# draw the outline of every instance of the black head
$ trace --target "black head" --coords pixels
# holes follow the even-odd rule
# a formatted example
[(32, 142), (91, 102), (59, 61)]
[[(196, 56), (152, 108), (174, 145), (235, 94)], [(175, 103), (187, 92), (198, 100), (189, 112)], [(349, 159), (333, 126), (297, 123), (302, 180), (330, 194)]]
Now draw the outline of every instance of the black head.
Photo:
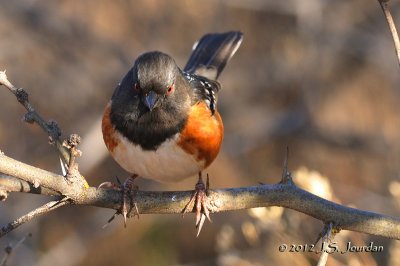
[(112, 98), (111, 120), (118, 130), (126, 137), (135, 143), (139, 144), (144, 149), (154, 149), (164, 141), (179, 132), (185, 123), (187, 112), (190, 107), (190, 93), (192, 93), (187, 82), (173, 59), (169, 56), (160, 52), (150, 52), (144, 54), (137, 58), (134, 65), (124, 78), (115, 91)]
[(174, 60), (168, 55), (159, 52), (145, 53), (137, 59), (135, 66), (137, 81), (135, 89), (140, 93), (142, 102), (151, 110), (159, 105), (159, 100), (162, 100), (163, 96), (171, 94), (174, 90), (176, 77), (180, 70), (178, 68)]

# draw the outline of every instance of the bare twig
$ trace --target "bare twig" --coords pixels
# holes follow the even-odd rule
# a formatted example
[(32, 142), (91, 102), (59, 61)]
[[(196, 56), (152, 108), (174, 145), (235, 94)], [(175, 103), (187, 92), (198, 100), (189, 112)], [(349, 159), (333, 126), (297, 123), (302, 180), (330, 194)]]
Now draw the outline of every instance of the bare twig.
[(58, 201), (53, 201), (49, 202), (38, 208), (32, 211), (27, 214), (22, 216), (14, 221), (7, 224), (0, 229), (0, 237), (1, 237), (20, 226), (21, 225), (39, 216), (66, 205), (71, 203), (70, 202), (69, 200), (64, 198)]
[(324, 266), (326, 265), (329, 254), (329, 253), (324, 250), (321, 254), (321, 255), (318, 261), (317, 266)]
[(15, 87), (8, 79), (5, 71), (0, 71), (0, 85), (2, 85), (9, 89), (16, 97), (19, 102), (24, 106), (27, 111), (24, 117), (24, 121), (31, 123), (35, 122), (48, 134), (51, 143), (55, 143), (55, 145), (60, 154), (62, 159), (63, 159), (64, 163), (68, 164), (70, 159), (70, 154), (68, 150), (63, 146), (61, 140), (60, 142), (61, 131), (56, 122), (54, 121), (49, 121), (47, 122), (41, 117), (30, 103), (28, 97), (28, 93), (24, 89)]
[[(49, 186), (48, 182), (56, 182), (62, 184), (66, 191), (77, 193), (82, 187), (89, 187), (84, 177), (79, 173), (77, 164), (75, 158), (82, 153), (76, 148), (80, 141), (80, 137), (73, 133), (68, 139), (68, 140), (62, 143), (60, 139), (61, 133), (60, 129), (55, 121), (50, 121), (46, 122), (36, 111), (29, 101), (28, 94), (24, 89), (15, 87), (7, 78), (5, 71), (0, 71), (0, 84), (7, 88), (15, 95), (17, 99), (25, 108), (28, 111), (25, 116), (25, 121), (31, 123), (35, 122), (48, 134), (51, 143), (55, 143), (64, 164), (68, 166), (68, 172), (63, 182), (59, 178), (41, 179), (41, 182), (33, 176), (29, 177), (29, 173), (25, 173), (25, 176), (29, 178), (23, 180), (27, 181), (37, 187), (41, 186), (45, 188), (49, 188), (53, 189), (60, 186), (58, 185), (54, 186), (54, 184)], [(79, 181), (74, 184), (75, 189), (66, 188), (66, 185), (73, 183), (72, 181)], [(2, 173), (14, 176), (12, 173), (6, 172)], [(56, 190), (57, 192), (61, 192), (60, 190)], [(62, 195), (68, 196), (66, 193)], [(68, 181), (68, 184), (65, 181)]]
[(398, 34), (393, 18), (389, 9), (388, 4), (389, 0), (378, 0), (379, 3), (381, 7), (387, 21), (389, 28), (391, 32), (395, 47), (395, 50), (398, 60), (400, 66), (400, 42)]
[(81, 156), (81, 151), (77, 148), (81, 140), (80, 136), (76, 134), (71, 134), (68, 138), (68, 139), (63, 142), (63, 146), (67, 148), (70, 152), (70, 158), (69, 163), (67, 169), (67, 173), (66, 178), (69, 183), (73, 183), (81, 178), (81, 174), (80, 174), (78, 169), (78, 165), (75, 158)]
[(4, 266), (6, 265), (8, 260), (13, 252), (15, 252), (15, 251), (27, 238), (32, 236), (32, 234), (30, 233), (26, 236), (25, 236), (17, 242), (14, 246), (10, 243), (5, 249), (6, 254), (5, 255), (1, 261), (0, 264), (0, 266)]
[(328, 245), (332, 240), (333, 233), (332, 235), (333, 223), (331, 222), (327, 222), (329, 223), (326, 223), (322, 232), (320, 235), (323, 237), (321, 237), (322, 241), (322, 253), (318, 262), (317, 266), (325, 266), (327, 262), (328, 257), (331, 252), (329, 247)]
[(68, 139), (63, 142), (63, 146), (67, 148), (70, 152), (71, 153), (71, 157), (68, 166), (71, 172), (71, 168), (74, 168), (74, 164), (76, 163), (76, 157), (82, 156), (81, 155), (81, 151), (77, 149), (77, 147), (80, 143), (81, 139), (77, 134), (71, 134)]

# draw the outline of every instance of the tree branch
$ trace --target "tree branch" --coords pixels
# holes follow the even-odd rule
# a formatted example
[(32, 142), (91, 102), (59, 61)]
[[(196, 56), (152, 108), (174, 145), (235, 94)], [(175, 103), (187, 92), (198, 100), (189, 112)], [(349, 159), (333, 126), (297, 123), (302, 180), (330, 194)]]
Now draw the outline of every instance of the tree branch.
[(14, 221), (7, 224), (0, 229), (0, 238), (11, 231), (15, 229), (21, 225), (39, 216), (49, 212), (58, 208), (66, 205), (71, 203), (67, 200), (61, 200), (59, 201), (52, 201), (38, 208), (19, 218)]
[(400, 66), (400, 42), (399, 38), (394, 21), (390, 11), (388, 5), (389, 0), (378, 0), (386, 19), (390, 30), (392, 35), (393, 41), (395, 46), (395, 50), (399, 64)]
[[(338, 228), (386, 237), (400, 240), (400, 219), (384, 215), (348, 207), (326, 200), (301, 189), (289, 182), (284, 184), (280, 183), (272, 185), (262, 185), (239, 188), (215, 189), (209, 191), (210, 204), (212, 207), (210, 211), (214, 213), (219, 212), (246, 209), (258, 207), (277, 206), (293, 209), (313, 217), (325, 223), (333, 222)], [(92, 187), (77, 189), (68, 185), (62, 176), (17, 161), (4, 155), (0, 155), (0, 172), (10, 175), (29, 182), (36, 180), (45, 187), (67, 196), (73, 204), (94, 206), (119, 210), (121, 206), (122, 196), (121, 191), (114, 189), (100, 189)], [(192, 191), (170, 191), (166, 192), (152, 191), (136, 191), (135, 200), (141, 214), (172, 214), (181, 213), (185, 205), (189, 201)]]
[(69, 164), (70, 156), (69, 150), (65, 147), (60, 139), (61, 134), (61, 130), (56, 122), (51, 120), (47, 122), (41, 117), (30, 103), (28, 93), (24, 89), (15, 87), (8, 79), (5, 71), (0, 71), (0, 85), (4, 86), (12, 92), (16, 97), (19, 103), (23, 105), (27, 111), (24, 117), (24, 121), (31, 123), (35, 122), (49, 135), (50, 143), (54, 143), (62, 159), (65, 164)]
[(26, 181), (7, 175), (0, 173), (0, 192), (3, 191), (7, 193), (12, 192), (19, 192), (37, 194), (45, 195), (50, 196), (59, 196), (60, 194), (50, 189), (40, 186), (35, 186), (32, 184)]
[(6, 254), (5, 255), (1, 261), (0, 264), (0, 266), (6, 266), (9, 258), (14, 251), (15, 253), (15, 251), (27, 238), (32, 236), (32, 234), (30, 233), (26, 236), (25, 236), (14, 245), (13, 245), (10, 243), (5, 249)]
[(35, 187), (40, 186), (52, 190), (56, 192), (60, 195), (68, 196), (74, 190), (74, 186), (68, 184), (63, 176), (40, 169), (26, 164), (22, 164), (18, 161), (11, 158), (3, 154), (0, 154), (0, 172), (7, 175), (17, 177), (22, 180), (26, 181), (30, 183)]

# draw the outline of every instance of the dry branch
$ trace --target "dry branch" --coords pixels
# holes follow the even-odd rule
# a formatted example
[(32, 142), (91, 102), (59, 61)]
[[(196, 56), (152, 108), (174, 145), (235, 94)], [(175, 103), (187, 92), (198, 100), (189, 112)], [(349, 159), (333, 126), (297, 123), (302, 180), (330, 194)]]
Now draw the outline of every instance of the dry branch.
[(392, 35), (393, 43), (394, 41), (395, 50), (397, 57), (399, 65), (400, 65), (400, 41), (396, 27), (388, 5), (389, 0), (378, 0), (388, 24), (390, 30)]
[(15, 252), (15, 251), (27, 238), (32, 236), (32, 234), (30, 233), (26, 236), (25, 236), (14, 245), (13, 246), (10, 242), (9, 244), (5, 249), (5, 253), (6, 253), (2, 260), (0, 262), (0, 266), (4, 266), (7, 265), (8, 260), (11, 254)]
[(19, 218), (14, 221), (7, 224), (0, 229), (0, 237), (4, 236), (5, 235), (18, 227), (23, 224), (39, 216), (61, 207), (70, 203), (68, 200), (60, 200), (58, 201), (53, 201), (49, 202), (38, 208)]
[[(400, 219), (384, 215), (348, 207), (326, 200), (299, 188), (292, 183), (263, 185), (239, 188), (215, 189), (209, 191), (209, 196), (212, 213), (253, 208), (257, 207), (278, 206), (289, 208), (309, 215), (325, 223), (332, 222), (343, 230), (349, 230), (391, 238), (400, 240)], [(121, 191), (114, 189), (100, 189), (92, 187), (69, 191), (70, 186), (65, 182), (50, 182), (49, 179), (56, 180), (62, 180), (62, 176), (22, 163), (4, 155), (0, 155), (0, 172), (30, 182), (35, 179), (46, 188), (52, 188), (68, 196), (72, 204), (94, 206), (119, 210), (121, 206), (122, 195)], [(185, 205), (189, 201), (192, 191), (136, 191), (136, 201), (140, 214), (166, 214), (181, 213)]]
[(23, 180), (7, 175), (0, 173), (0, 192), (4, 191), (6, 193), (15, 192), (19, 192), (37, 194), (45, 195), (50, 196), (59, 196), (60, 194), (50, 189), (40, 186), (34, 186), (33, 184)]
[(56, 122), (51, 120), (46, 122), (36, 111), (29, 101), (29, 95), (24, 89), (15, 87), (8, 79), (5, 71), (0, 71), (0, 84), (6, 87), (11, 92), (15, 95), (18, 101), (24, 106), (27, 111), (24, 117), (24, 120), (29, 123), (35, 122), (46, 132), (50, 139), (50, 143), (54, 143), (56, 147), (59, 152), (60, 156), (65, 164), (68, 164), (70, 159), (70, 154), (68, 150), (63, 145), (62, 141), (60, 140), (61, 132), (60, 128)]

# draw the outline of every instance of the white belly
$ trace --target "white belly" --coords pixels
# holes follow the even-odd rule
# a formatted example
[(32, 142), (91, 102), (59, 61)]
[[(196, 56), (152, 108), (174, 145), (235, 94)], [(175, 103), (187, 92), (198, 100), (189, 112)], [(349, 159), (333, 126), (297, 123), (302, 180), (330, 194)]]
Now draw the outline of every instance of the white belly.
[(143, 150), (139, 145), (133, 145), (123, 136), (120, 133), (116, 132), (120, 142), (117, 147), (113, 150), (112, 155), (115, 160), (128, 172), (139, 175), (141, 177), (156, 180), (162, 182), (176, 182), (193, 175), (204, 169), (205, 165), (204, 161), (197, 162), (194, 156), (187, 153), (174, 143), (178, 136), (176, 135), (158, 147), (156, 151)]

